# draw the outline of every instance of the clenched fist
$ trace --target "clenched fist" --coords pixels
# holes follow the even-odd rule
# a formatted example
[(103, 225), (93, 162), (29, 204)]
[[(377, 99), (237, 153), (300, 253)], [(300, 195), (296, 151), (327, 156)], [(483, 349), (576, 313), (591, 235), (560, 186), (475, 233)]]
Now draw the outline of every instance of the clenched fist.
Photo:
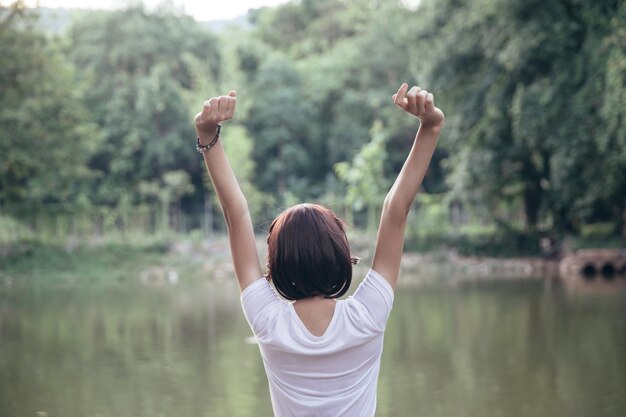
[(410, 114), (417, 117), (424, 127), (438, 127), (442, 126), (445, 117), (442, 111), (434, 105), (434, 98), (433, 94), (414, 85), (409, 91), (407, 83), (403, 83), (396, 94), (392, 97), (395, 105)]
[(202, 141), (203, 136), (210, 137), (215, 133), (219, 124), (232, 118), (234, 114), (236, 106), (236, 92), (232, 89), (227, 96), (212, 97), (204, 102), (202, 111), (197, 114), (194, 119), (196, 130)]

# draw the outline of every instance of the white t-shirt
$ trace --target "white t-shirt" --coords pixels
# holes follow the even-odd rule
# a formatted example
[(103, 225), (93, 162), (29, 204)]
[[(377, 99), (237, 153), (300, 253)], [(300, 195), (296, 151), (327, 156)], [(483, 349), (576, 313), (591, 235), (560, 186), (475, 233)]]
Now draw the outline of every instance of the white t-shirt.
[(376, 406), (376, 388), (383, 345), (383, 334), (392, 307), (394, 294), (388, 282), (374, 270), (370, 270), (353, 295), (345, 300), (337, 301), (332, 319), (325, 333), (321, 336), (312, 335), (299, 318), (292, 303), (280, 298), (266, 279), (260, 279), (247, 287), (241, 294), (241, 301), (245, 315), (258, 341), (269, 385), (275, 417), (374, 417)]

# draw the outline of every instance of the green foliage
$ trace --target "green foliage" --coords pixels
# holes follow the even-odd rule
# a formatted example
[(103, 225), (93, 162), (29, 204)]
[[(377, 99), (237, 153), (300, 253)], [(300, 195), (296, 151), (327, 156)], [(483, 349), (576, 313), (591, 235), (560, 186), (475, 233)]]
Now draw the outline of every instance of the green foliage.
[(260, 220), (265, 217), (274, 203), (272, 195), (263, 193), (254, 186), (255, 162), (252, 158), (252, 153), (254, 144), (246, 129), (241, 126), (229, 124), (223, 131), (222, 140), (226, 152), (236, 177), (248, 202), (248, 204), (252, 217)]
[(195, 190), (190, 181), (189, 175), (184, 171), (171, 171), (164, 174), (161, 182), (154, 181), (150, 182), (140, 182), (138, 188), (140, 193), (147, 197), (154, 197), (159, 201), (167, 205), (168, 204), (178, 202), (184, 195), (192, 193)]
[(384, 176), (384, 163), (386, 159), (385, 140), (382, 123), (378, 120), (374, 125), (371, 132), (372, 140), (361, 148), (351, 163), (343, 162), (337, 163), (334, 167), (339, 178), (347, 184), (346, 202), (356, 211), (360, 211), (367, 207), (368, 211), (368, 229), (373, 231), (377, 223), (376, 215), (380, 206), (389, 187)]
[(34, 239), (34, 232), (21, 222), (14, 218), (6, 215), (0, 215), (0, 245), (5, 244), (9, 244), (23, 240)]
[(597, 235), (595, 236), (590, 236), (580, 237), (572, 236), (568, 237), (567, 241), (572, 251), (583, 249), (612, 248), (617, 249), (626, 247), (626, 238), (614, 235), (610, 236), (605, 235), (601, 236)]
[(525, 229), (531, 231), (550, 223), (558, 230), (573, 230), (580, 219), (595, 221), (621, 217), (625, 207), (623, 193), (626, 188), (624, 118), (626, 114), (624, 80), (626, 71), (622, 61), (624, 44), (625, 6), (623, 2), (574, 2), (553, 0), (541, 3), (500, 0), (483, 0), (477, 3), (466, 1), (427, 2), (424, 6), (430, 13), (426, 31), (431, 32), (431, 42), (419, 44), (417, 49), (431, 55), (429, 79), (453, 100), (446, 112), (452, 116), (447, 129), (454, 140), (451, 167), (450, 185), (455, 194), (466, 201), (487, 203), (499, 224), (515, 225), (515, 212), (501, 212), (503, 202), (517, 212), (522, 207)]
[(341, 40), (359, 35), (364, 31), (373, 11), (380, 7), (374, 2), (359, 0), (346, 1), (334, 0), (306, 0), (301, 2), (290, 2), (280, 7), (263, 10), (255, 19), (258, 26), (258, 34), (262, 40), (273, 48), (282, 50), (295, 57), (300, 57), (311, 54), (325, 53)]
[(539, 245), (539, 239), (538, 235), (519, 232), (500, 232), (496, 233), (492, 233), (473, 235), (446, 235), (438, 233), (407, 237), (406, 249), (416, 251), (434, 251), (445, 249), (454, 248), (461, 256), (481, 256), (496, 257), (541, 256), (541, 251)]
[[(141, 181), (138, 185), (138, 191), (144, 198), (148, 199), (153, 198), (161, 204), (161, 227), (163, 231), (169, 230), (171, 223), (170, 213), (173, 211), (174, 217), (179, 214), (181, 200), (185, 195), (193, 193), (194, 189), (187, 172), (180, 170), (170, 171), (165, 173), (160, 181)], [(117, 205), (118, 212), (125, 213), (132, 209), (132, 203), (129, 195), (122, 195)]]
[(418, 238), (428, 236), (433, 236), (438, 235), (443, 236), (452, 233), (452, 226), (449, 220), (449, 216), (447, 208), (445, 204), (444, 195), (430, 194), (422, 193), (417, 196), (415, 205), (408, 227), (409, 235)]
[[(265, 223), (276, 208), (305, 200), (323, 200), (357, 222), (373, 228), (387, 188), (400, 169), (413, 139), (417, 123), (392, 107), (390, 97), (403, 80), (432, 90), (448, 119), (408, 229), (415, 248), (426, 238), (497, 253), (499, 244), (528, 253), (534, 250), (510, 235), (525, 234), (532, 240), (539, 233), (588, 235), (588, 224), (613, 224), (612, 235), (623, 233), (626, 183), (626, 7), (625, 1), (555, 0), (521, 2), (513, 0), (425, 0), (413, 11), (400, 1), (340, 0), (301, 0), (252, 12), (248, 28), (233, 27), (214, 35), (202, 25), (165, 7), (149, 13), (139, 4), (116, 12), (85, 12), (64, 31), (54, 28), (55, 37), (49, 39), (35, 30), (36, 16), (24, 13), (22, 1), (0, 16), (0, 86), (0, 199), (14, 234), (37, 233), (36, 226), (28, 223), (24, 204), (61, 203), (66, 213), (98, 212), (97, 225), (86, 225), (93, 217), (79, 215), (80, 221), (61, 219), (54, 209), (43, 224), (72, 225), (77, 230), (126, 230), (126, 223), (159, 224), (158, 230), (179, 227), (185, 230), (212, 223), (207, 219), (183, 221), (184, 214), (204, 212), (213, 205), (201, 159), (194, 151), (192, 118), (206, 98), (236, 89), (240, 98), (234, 122), (225, 125), (223, 141), (256, 220)], [(463, 207), (465, 221), (452, 226), (449, 213), (450, 201)], [(474, 228), (489, 230), (484, 234), (457, 232)], [(492, 245), (486, 236), (495, 233)]]
[[(180, 17), (164, 12), (149, 14), (140, 6), (118, 12), (94, 13), (75, 23), (69, 30), (66, 49), (71, 61), (81, 69), (81, 77), (90, 87), (87, 93), (88, 104), (101, 129), (104, 140), (91, 161), (91, 166), (101, 174), (95, 184), (96, 194), (92, 197), (96, 202), (113, 203), (130, 190), (138, 190), (143, 182), (164, 181), (168, 172), (183, 170), (191, 174), (196, 186), (201, 184), (202, 163), (193, 149), (194, 135), (190, 109), (187, 105), (189, 91), (194, 89), (198, 76), (218, 80), (220, 63), (215, 37), (189, 17)], [(204, 73), (197, 74), (198, 61), (204, 62)]]
[[(154, 241), (145, 241), (140, 244), (112, 243), (95, 247), (82, 247), (75, 250), (70, 250), (62, 246), (34, 240), (36, 241), (24, 241), (14, 247), (9, 257), (2, 253), (1, 261), (3, 265), (2, 275), (19, 279), (28, 278), (36, 282), (44, 278), (46, 282), (69, 283), (82, 283), (89, 282), (110, 283), (123, 282), (138, 276), (141, 270), (146, 265), (159, 265), (163, 263), (167, 263), (170, 259), (165, 259), (167, 247), (162, 242)], [(117, 268), (110, 268), (113, 264)]]
[(582, 226), (580, 236), (584, 239), (599, 239), (606, 238), (610, 237), (615, 234), (615, 223), (607, 222), (609, 223), (603, 223), (587, 224)]
[[(315, 178), (317, 157), (323, 157), (323, 149), (314, 146), (314, 127), (310, 122), (314, 115), (312, 105), (302, 98), (302, 77), (287, 59), (276, 57), (260, 67), (255, 82), (255, 97), (252, 103), (246, 126), (255, 137), (254, 156), (257, 161), (255, 176), (260, 189), (266, 192), (277, 194), (282, 201), (288, 189), (304, 198), (307, 179)], [(300, 193), (295, 190), (293, 185), (299, 185)], [(297, 183), (304, 181), (303, 185)]]
[(35, 203), (47, 200), (66, 202), (74, 200), (84, 189), (84, 179), (92, 174), (86, 164), (99, 142), (99, 135), (82, 103), (82, 89), (75, 83), (72, 67), (68, 66), (54, 44), (50, 42), (32, 26), (31, 21), (22, 21), (20, 26), (15, 17), (11, 22), (5, 21), (0, 28), (0, 47), (2, 54), (0, 65), (0, 154), (0, 201), (30, 201)]

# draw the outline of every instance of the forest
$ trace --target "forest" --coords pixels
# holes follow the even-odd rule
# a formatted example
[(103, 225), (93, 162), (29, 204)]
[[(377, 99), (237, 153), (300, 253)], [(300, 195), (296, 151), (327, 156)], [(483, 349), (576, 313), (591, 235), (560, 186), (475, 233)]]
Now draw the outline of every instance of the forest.
[(193, 118), (206, 98), (236, 89), (240, 100), (234, 120), (224, 126), (222, 140), (248, 199), (260, 235), (280, 209), (301, 201), (318, 201), (338, 211), (356, 230), (373, 231), (385, 195), (408, 152), (418, 124), (392, 106), (391, 96), (403, 81), (431, 90), (447, 121), (423, 188), (415, 203), (407, 236), (409, 249), (451, 246), (470, 253), (507, 254), (539, 254), (542, 237), (554, 245), (566, 239), (590, 245), (624, 245), (626, 223), (626, 0), (422, 0), (417, 8), (396, 0), (299, 0), (276, 7), (250, 10), (246, 21), (215, 29), (167, 5), (151, 10), (140, 4), (116, 11), (76, 11), (60, 31), (49, 24), (49, 10), (28, 9), (21, 0), (0, 6), (0, 244), (46, 237), (53, 240), (116, 233), (219, 233), (223, 228), (217, 203), (195, 145)]

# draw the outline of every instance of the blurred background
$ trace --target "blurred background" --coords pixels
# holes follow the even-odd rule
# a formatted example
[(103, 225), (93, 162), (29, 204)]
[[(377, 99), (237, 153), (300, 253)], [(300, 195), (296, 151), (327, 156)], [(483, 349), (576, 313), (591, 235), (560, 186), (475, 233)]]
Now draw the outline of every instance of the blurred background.
[(241, 313), (219, 206), (195, 145), (193, 118), (206, 98), (238, 90), (236, 117), (224, 126), (222, 140), (248, 201), (259, 238), (260, 257), (269, 223), (283, 208), (306, 200), (328, 205), (347, 221), (354, 253), (364, 259), (356, 274), (361, 277), (370, 262), (381, 203), (409, 151), (418, 123), (391, 105), (391, 96), (403, 81), (430, 90), (446, 115), (446, 124), (407, 228), (402, 280), (386, 339), (379, 389), (378, 416), (515, 416), (562, 417), (621, 416), (626, 415), (626, 94), (626, 0), (366, 0), (97, 2), (0, 2), (0, 416), (271, 416), (268, 390), (259, 353)]

